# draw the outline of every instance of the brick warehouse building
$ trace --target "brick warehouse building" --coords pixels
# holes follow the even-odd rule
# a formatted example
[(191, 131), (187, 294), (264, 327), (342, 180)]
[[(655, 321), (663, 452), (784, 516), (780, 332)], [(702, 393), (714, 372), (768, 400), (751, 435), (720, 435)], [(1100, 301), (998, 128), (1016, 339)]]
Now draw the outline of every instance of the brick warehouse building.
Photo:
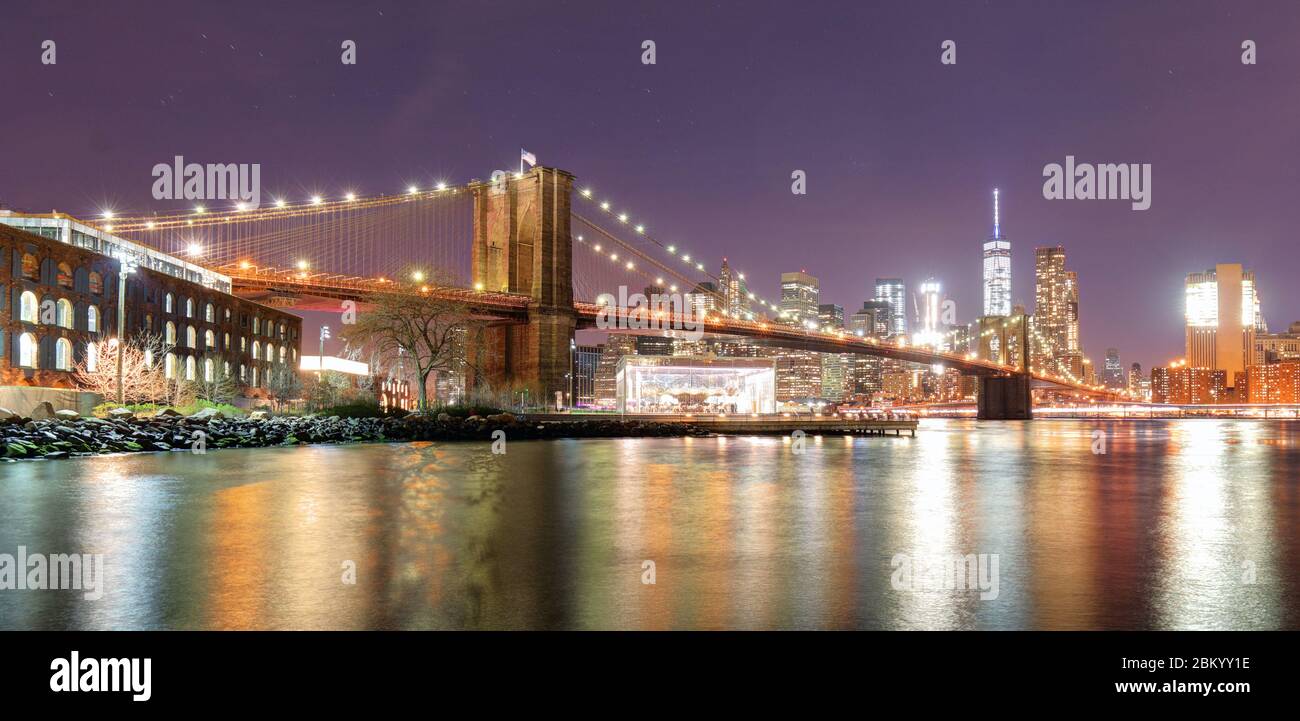
[(160, 335), (175, 348), (164, 361), (169, 375), (196, 380), (225, 370), (235, 380), (238, 394), (248, 398), (266, 398), (270, 370), (281, 363), (296, 371), (302, 320), (294, 315), (229, 295), (230, 279), (173, 257), (121, 239), (63, 216), (20, 216), (0, 211), (0, 385), (73, 389), (73, 367), (84, 360), (89, 344), (107, 341), (116, 335), (119, 257), (130, 258), (137, 266), (126, 282), (126, 326), (128, 334), (148, 330)]

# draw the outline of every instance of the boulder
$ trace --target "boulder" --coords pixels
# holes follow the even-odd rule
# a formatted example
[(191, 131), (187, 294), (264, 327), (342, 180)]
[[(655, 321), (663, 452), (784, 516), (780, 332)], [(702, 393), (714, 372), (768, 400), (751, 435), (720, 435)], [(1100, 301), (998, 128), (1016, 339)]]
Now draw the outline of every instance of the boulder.
[(451, 416), (445, 412), (438, 414), (436, 420), (441, 423), (446, 423), (451, 421)]
[(201, 420), (220, 420), (225, 418), (224, 414), (219, 411), (217, 408), (203, 408), (189, 416), (190, 419)]
[(169, 408), (163, 408), (154, 413), (154, 417), (178, 417), (182, 415), (173, 409)]
[(258, 409), (251, 412), (247, 417), (251, 420), (263, 420), (268, 419), (269, 415), (267, 411)]
[(513, 414), (506, 412), (498, 414), (494, 414), (486, 416), (486, 421), (490, 423), (508, 425), (516, 423), (516, 418)]
[(47, 420), (56, 418), (55, 411), (51, 403), (47, 401), (37, 404), (28, 416), (34, 420)]
[(60, 409), (55, 411), (55, 415), (58, 419), (65, 420), (71, 420), (79, 418), (80, 415), (77, 411), (69, 409)]
[(135, 413), (129, 409), (124, 407), (117, 407), (119, 408), (114, 408), (108, 411), (109, 416), (114, 419), (125, 419), (134, 417)]
[(14, 419), (21, 418), (21, 416), (7, 408), (0, 407), (0, 421), (4, 421)]

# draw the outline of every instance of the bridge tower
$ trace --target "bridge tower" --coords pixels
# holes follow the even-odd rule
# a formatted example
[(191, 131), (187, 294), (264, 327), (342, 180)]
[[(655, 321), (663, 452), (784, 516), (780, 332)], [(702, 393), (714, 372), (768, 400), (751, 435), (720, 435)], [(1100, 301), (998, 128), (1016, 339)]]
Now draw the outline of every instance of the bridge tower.
[(572, 286), (572, 242), (569, 216), (574, 175), (559, 169), (537, 166), (517, 178), (512, 175), (499, 176), (492, 181), (472, 184), (474, 224), (470, 278), (476, 289), (531, 295), (527, 324), (490, 327), (470, 346), (471, 369), (466, 378), (468, 390), (487, 386), (496, 392), (529, 390), (531, 402), (554, 404), (556, 391), (568, 392), (572, 342), (576, 325)]
[(1032, 397), (1029, 371), (1031, 351), (1029, 343), (1028, 316), (1018, 315), (1007, 335), (1014, 333), (1019, 347), (1018, 372), (1003, 376), (980, 376), (977, 394), (977, 418), (981, 420), (1032, 420)]

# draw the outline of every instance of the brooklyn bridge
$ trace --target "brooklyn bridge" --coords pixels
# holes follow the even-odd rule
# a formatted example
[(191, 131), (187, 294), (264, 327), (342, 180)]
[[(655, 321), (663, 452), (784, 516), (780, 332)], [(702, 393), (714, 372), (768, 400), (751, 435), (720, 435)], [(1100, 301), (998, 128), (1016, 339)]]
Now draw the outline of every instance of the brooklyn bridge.
[[(623, 286), (698, 293), (701, 281), (715, 280), (701, 251), (660, 237), (644, 222), (601, 192), (578, 184), (572, 173), (539, 165), (521, 173), (494, 173), (491, 179), (459, 185), (440, 184), (387, 195), (274, 199), (257, 207), (205, 208), (83, 221), (108, 232), (230, 276), (234, 294), (267, 304), (304, 310), (340, 311), (342, 300), (364, 305), (368, 296), (388, 286), (456, 300), (492, 324), (487, 336), (490, 382), (529, 386), (549, 396), (569, 388), (570, 346), (577, 330), (596, 327), (614, 315), (616, 329), (628, 309), (603, 307), (597, 299)], [(1045, 387), (1098, 398), (1113, 397), (1108, 391), (1032, 367), (1033, 349), (1046, 342), (1025, 326), (1008, 329), (1021, 351), (1017, 364), (852, 334), (843, 330), (780, 322), (779, 300), (750, 293), (748, 300), (758, 311), (737, 313), (719, 302), (699, 320), (708, 336), (751, 339), (764, 345), (818, 352), (864, 354), (950, 369), (978, 377), (979, 418), (1029, 418), (1032, 387)]]

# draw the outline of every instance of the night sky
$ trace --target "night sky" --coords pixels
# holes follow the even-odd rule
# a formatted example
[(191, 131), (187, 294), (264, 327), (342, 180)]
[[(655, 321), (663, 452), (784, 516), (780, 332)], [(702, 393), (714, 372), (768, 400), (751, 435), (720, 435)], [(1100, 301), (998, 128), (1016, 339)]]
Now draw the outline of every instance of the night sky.
[[(151, 167), (180, 153), (189, 161), (261, 163), (263, 193), (383, 194), (439, 179), (461, 182), (516, 165), (521, 146), (624, 206), (666, 241), (709, 251), (712, 270), (726, 254), (763, 295), (777, 296), (780, 271), (804, 268), (821, 279), (822, 299), (854, 309), (871, 296), (875, 277), (940, 278), (965, 322), (980, 314), (980, 244), (991, 232), (991, 189), (1002, 189), (1004, 232), (1014, 244), (1014, 299), (1033, 309), (1033, 247), (1062, 244), (1080, 278), (1083, 349), (1099, 366), (1108, 345), (1145, 367), (1181, 356), (1183, 276), (1225, 261), (1256, 270), (1265, 317), (1274, 331), (1300, 318), (1300, 254), (1293, 229), (1300, 225), (1300, 2), (551, 2), (10, 3), (0, 22), (0, 202), (10, 208), (92, 215), (104, 206), (126, 212), (180, 207), (151, 199)], [(1042, 168), (1071, 154), (1083, 162), (1153, 164), (1152, 209), (1135, 213), (1127, 202), (1044, 200)], [(357, 41), (357, 65), (340, 64), (341, 42)], [(57, 65), (41, 65), (41, 41), (57, 42)], [(791, 195), (794, 169), (807, 171), (808, 195)], [(940, 64), (940, 43), (957, 42), (957, 65)], [(1246, 38), (1258, 46), (1258, 65), (1240, 63)], [(656, 42), (657, 64), (641, 64), (641, 42)]]

